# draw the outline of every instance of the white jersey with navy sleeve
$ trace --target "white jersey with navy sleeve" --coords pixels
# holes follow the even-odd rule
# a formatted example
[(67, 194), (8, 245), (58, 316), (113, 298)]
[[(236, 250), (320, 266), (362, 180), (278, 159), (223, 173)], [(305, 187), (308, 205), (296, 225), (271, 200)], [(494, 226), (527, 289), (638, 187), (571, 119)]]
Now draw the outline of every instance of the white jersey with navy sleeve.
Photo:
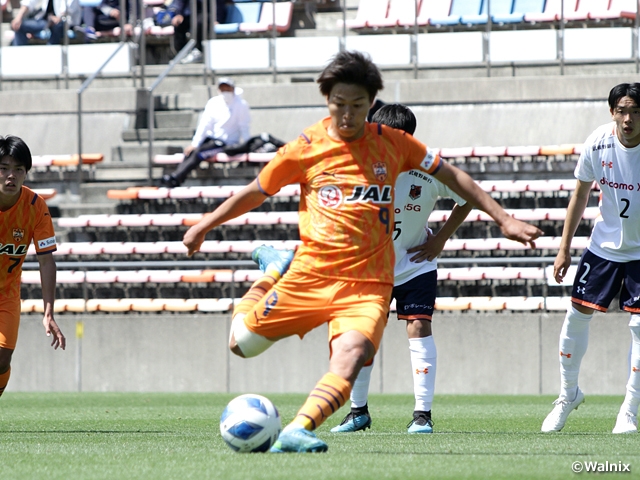
[(457, 195), (453, 191), (433, 177), (423, 172), (416, 170), (410, 170), (399, 175), (396, 181), (395, 190), (395, 219), (393, 237), (395, 256), (394, 285), (402, 285), (413, 278), (436, 269), (438, 261), (434, 260), (418, 263), (409, 261), (416, 253), (407, 254), (407, 249), (425, 243), (427, 236), (427, 224), (430, 213), (432, 212), (439, 197), (449, 197), (454, 199), (458, 205), (463, 205), (467, 202)]
[(597, 128), (588, 138), (585, 143), (574, 173), (577, 179), (586, 182), (596, 181), (602, 192), (599, 206), (600, 214), (595, 222), (587, 248), (596, 255), (609, 261), (624, 262), (640, 260), (640, 146), (629, 148), (624, 147), (617, 138), (615, 121)]

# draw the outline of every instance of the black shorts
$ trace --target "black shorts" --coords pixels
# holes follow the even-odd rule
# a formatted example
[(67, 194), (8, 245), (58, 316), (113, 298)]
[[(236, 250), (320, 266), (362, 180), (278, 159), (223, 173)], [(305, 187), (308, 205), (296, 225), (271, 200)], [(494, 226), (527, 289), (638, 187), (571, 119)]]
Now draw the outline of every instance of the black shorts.
[(572, 291), (571, 301), (573, 302), (602, 312), (606, 312), (611, 302), (619, 291), (620, 293), (620, 309), (634, 313), (640, 313), (640, 261), (634, 261), (621, 263), (606, 260), (585, 249), (578, 265)]
[(396, 305), (397, 315), (399, 320), (426, 320), (431, 321), (434, 309), (436, 297), (437, 277), (437, 270), (422, 274), (401, 285), (393, 287), (392, 298), (396, 298)]

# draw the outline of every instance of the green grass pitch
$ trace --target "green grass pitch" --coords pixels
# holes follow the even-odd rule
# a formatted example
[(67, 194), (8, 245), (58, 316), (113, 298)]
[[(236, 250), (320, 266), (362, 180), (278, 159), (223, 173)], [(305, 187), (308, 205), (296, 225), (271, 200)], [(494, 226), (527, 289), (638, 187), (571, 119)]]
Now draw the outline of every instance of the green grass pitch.
[[(317, 435), (328, 443), (329, 451), (324, 454), (236, 454), (225, 445), (219, 434), (219, 417), (226, 403), (235, 395), (213, 394), (76, 393), (46, 394), (6, 392), (0, 401), (0, 471), (3, 479), (218, 479), (376, 479), (489, 479), (640, 478), (640, 437), (636, 435), (611, 435), (611, 431), (622, 397), (588, 396), (585, 404), (572, 414), (564, 430), (556, 435), (539, 433), (542, 420), (552, 407), (552, 396), (472, 396), (438, 395), (433, 408), (435, 431), (432, 435), (408, 435), (405, 430), (413, 408), (413, 397), (408, 395), (371, 395), (369, 404), (373, 419), (373, 429), (351, 434), (331, 434), (329, 429), (339, 423), (348, 410), (345, 406), (318, 429)], [(278, 407), (285, 423), (293, 417), (306, 396), (297, 394), (266, 394)], [(629, 465), (631, 473), (572, 473), (573, 462), (594, 462)]]

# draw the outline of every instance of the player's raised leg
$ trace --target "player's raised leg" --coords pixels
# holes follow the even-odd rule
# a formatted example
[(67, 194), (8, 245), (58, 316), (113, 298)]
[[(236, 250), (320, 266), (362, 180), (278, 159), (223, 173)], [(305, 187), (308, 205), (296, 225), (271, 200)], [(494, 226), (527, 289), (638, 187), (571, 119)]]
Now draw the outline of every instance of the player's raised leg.
[(637, 422), (638, 406), (640, 403), (640, 315), (635, 314), (631, 316), (629, 324), (632, 339), (629, 377), (626, 387), (626, 393), (624, 401), (620, 408), (616, 423), (612, 433), (616, 434), (621, 433), (637, 433)]
[(278, 273), (280, 278), (288, 270), (289, 266), (293, 259), (295, 251), (291, 250), (274, 249), (274, 247), (266, 245), (261, 245), (253, 250), (251, 257), (253, 261), (257, 263), (262, 272), (273, 275), (274, 271)]

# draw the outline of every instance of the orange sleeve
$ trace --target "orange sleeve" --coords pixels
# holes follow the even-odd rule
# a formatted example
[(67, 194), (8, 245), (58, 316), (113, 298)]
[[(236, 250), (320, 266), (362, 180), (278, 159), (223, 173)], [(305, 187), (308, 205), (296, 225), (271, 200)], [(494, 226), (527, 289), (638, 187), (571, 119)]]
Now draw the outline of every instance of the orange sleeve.
[(284, 186), (295, 183), (300, 183), (303, 178), (303, 170), (301, 160), (302, 146), (300, 138), (298, 140), (291, 142), (280, 148), (273, 159), (267, 163), (258, 176), (258, 185), (263, 194), (271, 196), (275, 194)]
[(44, 200), (39, 197), (36, 201), (36, 212), (33, 241), (38, 255), (43, 254), (52, 253), (57, 250), (54, 228), (49, 210)]
[(408, 161), (403, 170), (418, 169), (425, 171), (429, 174), (433, 174), (439, 169), (440, 163), (440, 157), (438, 153), (421, 142), (414, 137), (407, 134), (406, 136), (405, 146), (403, 150), (407, 152)]

